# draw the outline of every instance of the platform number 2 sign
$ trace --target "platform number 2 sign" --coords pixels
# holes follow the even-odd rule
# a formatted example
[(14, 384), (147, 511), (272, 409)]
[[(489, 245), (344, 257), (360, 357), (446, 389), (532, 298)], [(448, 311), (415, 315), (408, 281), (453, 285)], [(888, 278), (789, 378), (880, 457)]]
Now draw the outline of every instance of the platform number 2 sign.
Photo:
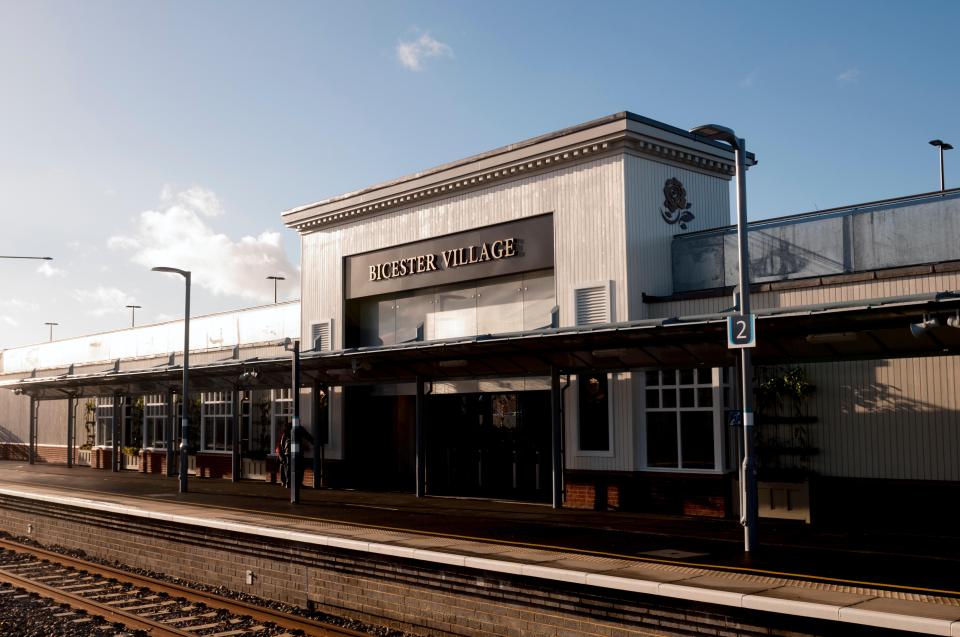
[(745, 316), (731, 316), (727, 318), (727, 344), (728, 348), (747, 348), (756, 346), (755, 321), (756, 317), (753, 313)]

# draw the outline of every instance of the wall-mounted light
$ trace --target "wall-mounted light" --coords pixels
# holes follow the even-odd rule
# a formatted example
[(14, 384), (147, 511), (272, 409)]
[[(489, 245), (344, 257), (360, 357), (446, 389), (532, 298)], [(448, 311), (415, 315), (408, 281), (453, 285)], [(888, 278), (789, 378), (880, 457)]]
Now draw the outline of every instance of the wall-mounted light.
[(932, 329), (939, 326), (940, 324), (938, 320), (925, 315), (923, 321), (909, 325), (911, 333), (915, 338), (919, 338), (927, 332)]
[(627, 356), (631, 351), (625, 348), (624, 348), (613, 348), (609, 349), (592, 350), (591, 355), (596, 358), (611, 358)]
[(854, 332), (839, 332), (837, 333), (831, 333), (813, 334), (807, 335), (805, 339), (808, 343), (815, 344), (822, 344), (846, 342), (856, 341), (860, 336)]
[(440, 367), (447, 368), (453, 368), (464, 367), (468, 365), (468, 361), (461, 359), (454, 359), (452, 360), (446, 360), (440, 361), (436, 364)]

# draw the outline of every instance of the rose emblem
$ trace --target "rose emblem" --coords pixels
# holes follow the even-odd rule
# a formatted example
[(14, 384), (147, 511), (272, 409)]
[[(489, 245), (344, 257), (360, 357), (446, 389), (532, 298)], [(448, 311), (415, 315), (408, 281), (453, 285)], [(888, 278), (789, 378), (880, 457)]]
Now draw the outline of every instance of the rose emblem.
[(687, 195), (685, 189), (680, 181), (675, 178), (671, 178), (666, 181), (663, 189), (665, 209), (661, 208), (660, 212), (665, 222), (672, 225), (679, 223), (680, 229), (686, 229), (688, 222), (693, 220), (695, 216), (690, 210), (692, 204), (687, 201)]

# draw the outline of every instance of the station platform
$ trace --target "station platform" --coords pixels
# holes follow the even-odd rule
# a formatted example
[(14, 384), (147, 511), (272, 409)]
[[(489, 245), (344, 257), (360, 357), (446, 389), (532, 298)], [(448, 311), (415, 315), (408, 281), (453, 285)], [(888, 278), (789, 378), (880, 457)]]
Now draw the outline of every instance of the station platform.
[(177, 479), (130, 472), (113, 473), (87, 468), (0, 462), (0, 494), (92, 510), (252, 534), (276, 539), (538, 579), (774, 613), (918, 633), (960, 636), (960, 544), (952, 537), (824, 533), (800, 524), (763, 524), (760, 534), (761, 548), (747, 557), (742, 551), (742, 528), (733, 521), (618, 512), (608, 513), (550, 508), (544, 505), (460, 498), (418, 497), (409, 494), (302, 489), (300, 505), (289, 504), (289, 491), (268, 483), (191, 479), (189, 494), (177, 493)]

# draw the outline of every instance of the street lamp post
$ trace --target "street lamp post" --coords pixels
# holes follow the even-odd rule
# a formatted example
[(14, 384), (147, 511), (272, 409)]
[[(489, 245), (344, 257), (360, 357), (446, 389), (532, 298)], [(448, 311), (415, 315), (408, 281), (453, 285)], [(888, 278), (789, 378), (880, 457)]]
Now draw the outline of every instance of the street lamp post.
[(136, 309), (141, 309), (143, 306), (135, 305), (127, 305), (124, 307), (131, 309), (131, 327), (135, 327), (135, 313)]
[[(749, 552), (756, 546), (757, 516), (758, 507), (756, 466), (754, 434), (753, 393), (752, 385), (753, 377), (751, 348), (740, 348), (741, 358), (742, 415), (744, 455), (740, 473), (741, 499), (743, 506), (741, 522), (744, 527), (744, 550)], [(737, 195), (737, 233), (739, 257), (739, 313), (741, 317), (749, 317), (750, 311), (749, 282), (749, 261), (745, 174), (746, 170), (746, 140), (737, 136), (731, 128), (715, 125), (705, 125), (693, 129), (689, 132), (711, 139), (728, 143), (733, 149), (735, 154)]]
[(179, 478), (179, 493), (186, 493), (188, 489), (187, 471), (188, 467), (189, 403), (189, 336), (191, 272), (171, 267), (153, 267), (152, 271), (178, 274), (185, 278), (185, 306), (183, 364), (181, 405), (181, 432)]
[(265, 278), (268, 280), (273, 280), (274, 284), (274, 303), (276, 304), (278, 299), (277, 294), (277, 282), (280, 281), (285, 280), (285, 277), (281, 276), (272, 275)]
[(55, 322), (45, 322), (44, 324), (48, 326), (49, 326), (49, 342), (53, 342), (53, 327), (59, 325), (59, 323)]
[(939, 148), (940, 168), (940, 188), (941, 192), (945, 190), (944, 159), (944, 151), (953, 149), (952, 145), (939, 139), (934, 139), (929, 142), (929, 144)]

